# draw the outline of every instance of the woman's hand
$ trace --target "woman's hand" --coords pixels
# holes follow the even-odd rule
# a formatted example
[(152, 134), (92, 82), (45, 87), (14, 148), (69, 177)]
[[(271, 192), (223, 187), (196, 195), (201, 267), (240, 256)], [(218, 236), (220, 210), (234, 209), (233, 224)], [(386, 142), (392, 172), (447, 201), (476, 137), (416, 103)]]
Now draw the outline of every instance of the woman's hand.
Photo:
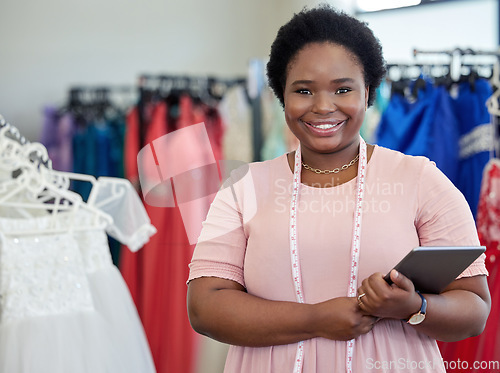
[(362, 284), (358, 289), (358, 306), (363, 313), (381, 318), (407, 319), (409, 317), (420, 309), (422, 301), (420, 297), (416, 292), (412, 281), (395, 270), (392, 270), (390, 274), (393, 284), (389, 285), (384, 279), (383, 273), (375, 273), (363, 280)]
[(350, 340), (370, 331), (377, 319), (369, 315), (364, 314), (359, 308), (355, 297), (341, 297), (314, 304), (267, 300), (247, 293), (243, 287), (234, 281), (212, 277), (203, 277), (190, 281), (188, 288), (188, 310), (189, 318), (194, 330), (222, 342), (237, 345), (257, 347), (288, 344), (317, 337), (321, 337), (334, 340)]
[(357, 299), (352, 297), (339, 297), (315, 305), (316, 311), (315, 330), (318, 330), (318, 335), (324, 338), (335, 340), (348, 340), (356, 338), (361, 335), (367, 333), (372, 329), (378, 318), (368, 315), (358, 307)]
[[(485, 274), (469, 277), (464, 277), (453, 281), (441, 294), (423, 294), (427, 301), (427, 310), (425, 320), (420, 324), (413, 326), (418, 331), (438, 340), (451, 342), (478, 335), (483, 331), (490, 309), (491, 301)], [(359, 308), (365, 314), (383, 318), (406, 319), (420, 309), (422, 302), (415, 290), (412, 282), (403, 275), (393, 270), (391, 274), (392, 286), (386, 283), (381, 273), (376, 273), (364, 280), (358, 290)]]

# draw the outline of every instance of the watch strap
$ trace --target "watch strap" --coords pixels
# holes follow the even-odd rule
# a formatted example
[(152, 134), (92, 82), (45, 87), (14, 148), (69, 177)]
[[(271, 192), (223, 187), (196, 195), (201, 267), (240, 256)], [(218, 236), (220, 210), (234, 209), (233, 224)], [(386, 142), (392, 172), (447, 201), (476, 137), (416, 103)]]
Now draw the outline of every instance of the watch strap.
[(426, 300), (424, 296), (418, 291), (416, 291), (422, 300), (422, 302), (421, 307), (419, 311), (410, 316), (406, 323), (408, 323), (412, 325), (417, 325), (423, 322), (426, 316), (427, 301)]
[(419, 295), (422, 300), (422, 304), (420, 309), (420, 313), (423, 314), (427, 313), (426, 312), (427, 304), (426, 298), (417, 290), (417, 294)]

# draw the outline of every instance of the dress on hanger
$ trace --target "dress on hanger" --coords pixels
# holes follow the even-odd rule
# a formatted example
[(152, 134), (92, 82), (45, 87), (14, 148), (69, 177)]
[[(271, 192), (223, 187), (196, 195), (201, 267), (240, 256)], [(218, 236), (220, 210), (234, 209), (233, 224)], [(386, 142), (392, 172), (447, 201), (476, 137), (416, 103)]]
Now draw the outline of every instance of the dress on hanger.
[[(22, 218), (0, 217), (0, 371), (22, 373), (154, 373), (155, 369), (147, 341), (136, 310), (123, 278), (111, 259), (106, 232), (134, 250), (140, 248), (156, 230), (150, 223), (138, 196), (128, 181), (116, 182), (108, 178), (99, 179), (92, 190), (91, 198), (116, 220), (111, 225), (94, 226), (90, 212), (80, 209), (73, 214), (75, 227), (90, 227), (86, 229), (68, 230), (69, 213)], [(58, 228), (61, 233), (43, 233), (48, 226)], [(108, 198), (116, 192), (116, 188), (120, 189), (119, 198), (113, 200)]]
[(466, 361), (471, 369), (466, 371), (473, 373), (487, 373), (500, 371), (500, 369), (494, 369), (490, 366), (483, 366), (482, 368), (472, 369), (474, 362), (497, 362), (500, 355), (500, 335), (499, 331), (500, 317), (500, 275), (499, 271), (500, 259), (500, 159), (493, 158), (487, 164), (484, 169), (478, 208), (477, 221), (478, 234), (481, 244), (486, 246), (486, 265), (489, 272), (488, 282), (491, 298), (491, 310), (483, 333), (479, 336), (452, 343), (439, 343), (443, 359), (451, 362), (460, 360)]
[(159, 228), (158, 232), (145, 246), (140, 252), (135, 253), (126, 251), (122, 253), (120, 267), (123, 276), (132, 292), (148, 338), (156, 367), (158, 373), (182, 372), (189, 373), (195, 369), (196, 352), (200, 338), (192, 329), (188, 320), (186, 302), (186, 283), (189, 271), (188, 264), (191, 259), (194, 246), (189, 242), (193, 235), (191, 228), (201, 230), (202, 212), (207, 212), (211, 201), (204, 172), (215, 169), (199, 167), (192, 174), (186, 163), (191, 156), (201, 160), (206, 154), (206, 146), (195, 137), (187, 141), (178, 137), (166, 146), (161, 140), (167, 135), (178, 136), (184, 128), (189, 133), (200, 133), (189, 127), (203, 122), (210, 141), (212, 159), (219, 162), (222, 158), (222, 122), (216, 110), (200, 104), (194, 104), (190, 96), (184, 93), (179, 98), (175, 111), (165, 102), (159, 102), (153, 111), (151, 122), (147, 123), (144, 145), (154, 144), (156, 157), (155, 164), (143, 164), (143, 159), (137, 157), (140, 148), (138, 132), (145, 129), (140, 128), (136, 110), (132, 111), (128, 118), (127, 137), (126, 142), (132, 146), (128, 150), (126, 167), (127, 176), (137, 180), (140, 173), (151, 169), (154, 165), (178, 168), (183, 165), (182, 173), (168, 176), (163, 185), (169, 183), (175, 191), (175, 200), (166, 197), (163, 188), (153, 189), (149, 195), (157, 196), (157, 202), (170, 200), (169, 206), (160, 206), (149, 202), (147, 195), (144, 203), (153, 225)]
[(52, 168), (61, 171), (73, 171), (73, 145), (72, 141), (75, 130), (75, 126), (72, 114), (68, 112), (61, 115), (56, 107), (48, 106), (44, 108), (44, 120), (40, 137), (40, 141), (47, 149), (48, 155), (52, 162)]
[(382, 115), (381, 121), (377, 129), (377, 144), (411, 155), (418, 155), (425, 156), (435, 162), (438, 168), (455, 184), (458, 176), (458, 146), (459, 130), (451, 96), (444, 86), (435, 86), (431, 81), (426, 80), (425, 87), (419, 90), (414, 102), (398, 93), (392, 95), (389, 105)]
[(486, 104), (487, 100), (492, 94), (492, 89), (488, 80), (484, 79), (477, 79), (473, 86), (468, 82), (460, 83), (458, 95), (454, 102), (456, 115), (458, 120), (460, 132), (460, 138), (459, 143), (460, 147), (458, 180), (456, 185), (466, 198), (475, 217), (477, 213), (483, 171), (485, 166), (491, 158), (491, 152), (493, 148), (491, 120)]
[(252, 124), (251, 107), (245, 91), (245, 87), (241, 85), (236, 85), (228, 90), (218, 105), (218, 109), (224, 124), (225, 135), (223, 139), (223, 148), (226, 160), (239, 160), (247, 163), (253, 161), (252, 136)]
[(434, 88), (431, 82), (425, 81), (425, 87), (418, 90), (415, 101), (411, 101), (406, 97), (399, 93), (393, 94), (388, 105), (386, 110), (383, 114), (378, 128), (376, 137), (378, 145), (402, 152), (409, 155), (427, 155), (429, 144), (431, 127), (429, 112), (429, 108), (432, 104)]

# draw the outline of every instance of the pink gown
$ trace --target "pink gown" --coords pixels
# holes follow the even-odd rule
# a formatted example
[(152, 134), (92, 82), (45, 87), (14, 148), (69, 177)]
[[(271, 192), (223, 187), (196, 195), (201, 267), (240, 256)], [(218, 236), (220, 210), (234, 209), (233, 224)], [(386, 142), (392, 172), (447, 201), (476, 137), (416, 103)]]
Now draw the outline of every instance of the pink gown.
[[(289, 208), (293, 176), (285, 155), (272, 160), (253, 164), (234, 173), (225, 188), (219, 192), (210, 209), (192, 259), (189, 279), (211, 276), (233, 280), (244, 286), (250, 294), (272, 300), (295, 301), (289, 246)], [(377, 146), (368, 164), (362, 225), (359, 275), (360, 281), (375, 272), (386, 273), (415, 246), (464, 245), (480, 245), (473, 218), (465, 199), (446, 177), (426, 158), (409, 156)], [(356, 178), (344, 184), (329, 188), (302, 187), (298, 207), (298, 246), (300, 253), (305, 303), (316, 303), (332, 298), (346, 296), (349, 282), (350, 252)], [(378, 322), (370, 333), (358, 337), (355, 342), (353, 372), (446, 372), (435, 340), (418, 332), (404, 321), (386, 319)], [(292, 372), (297, 343), (286, 345), (255, 348), (231, 345), (226, 362), (225, 372), (253, 373)], [(305, 341), (304, 373), (319, 373), (342, 372), (346, 370), (346, 342), (316, 338)], [(460, 276), (487, 275), (483, 255)]]

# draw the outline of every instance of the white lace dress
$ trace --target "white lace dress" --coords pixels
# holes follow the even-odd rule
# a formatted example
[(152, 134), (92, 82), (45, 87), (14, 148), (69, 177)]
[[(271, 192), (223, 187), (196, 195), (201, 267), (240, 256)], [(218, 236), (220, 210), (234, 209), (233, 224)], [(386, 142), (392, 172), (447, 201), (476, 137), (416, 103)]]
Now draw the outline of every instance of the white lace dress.
[[(127, 183), (122, 183), (123, 194), (111, 204), (102, 203), (103, 210), (112, 216), (119, 214), (111, 225), (86, 229), (91, 217), (83, 210), (76, 215), (75, 226), (82, 229), (54, 234), (43, 234), (44, 226), (68, 227), (68, 217), (64, 215), (28, 218), (0, 218), (0, 373), (154, 373), (155, 369), (147, 341), (134, 304), (122, 276), (111, 260), (106, 233), (112, 235), (133, 250), (138, 250), (156, 231), (151, 224), (137, 195)], [(98, 182), (94, 196), (97, 206), (99, 201), (105, 201), (110, 191), (117, 186), (104, 178)]]

